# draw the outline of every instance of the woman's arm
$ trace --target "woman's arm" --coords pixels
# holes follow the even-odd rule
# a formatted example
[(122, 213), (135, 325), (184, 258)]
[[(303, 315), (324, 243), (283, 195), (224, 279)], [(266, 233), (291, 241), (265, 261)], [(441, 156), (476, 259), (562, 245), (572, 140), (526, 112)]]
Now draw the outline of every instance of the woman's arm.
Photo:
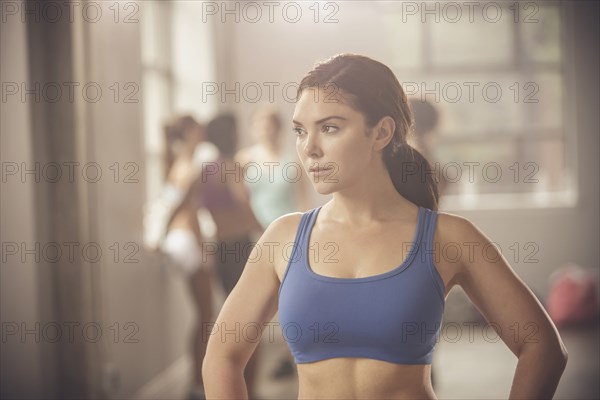
[[(260, 340), (254, 336), (258, 326), (261, 328), (260, 334), (270, 328), (269, 323), (277, 311), (278, 292), (280, 283), (274, 265), (281, 254), (281, 245), (274, 252), (268, 251), (273, 247), (273, 243), (281, 243), (282, 239), (291, 233), (290, 218), (284, 216), (273, 222), (265, 231), (249, 255), (249, 259), (238, 282), (226, 300), (217, 318), (208, 341), (207, 350), (202, 367), (202, 373), (207, 399), (249, 399), (243, 373), (244, 369)], [(265, 246), (266, 242), (270, 247)]]
[(555, 392), (562, 374), (566, 366), (568, 355), (565, 347), (554, 324), (534, 294), (516, 274), (489, 238), (467, 219), (446, 214), (445, 219), (451, 219), (453, 237), (459, 240), (459, 245), (463, 251), (459, 262), (457, 282), (465, 291), (471, 300), (504, 342), (517, 357), (518, 361), (509, 398), (514, 399), (529, 399), (552, 398)]

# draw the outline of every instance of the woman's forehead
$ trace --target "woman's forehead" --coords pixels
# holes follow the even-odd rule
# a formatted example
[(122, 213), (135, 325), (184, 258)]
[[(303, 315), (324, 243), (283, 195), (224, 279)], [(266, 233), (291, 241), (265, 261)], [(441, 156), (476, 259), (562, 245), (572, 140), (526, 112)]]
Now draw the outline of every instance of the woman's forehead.
[(330, 115), (342, 115), (351, 118), (356, 114), (361, 114), (348, 104), (348, 99), (338, 93), (334, 94), (325, 90), (310, 88), (303, 91), (295, 107), (294, 120), (303, 123), (311, 123), (324, 117)]

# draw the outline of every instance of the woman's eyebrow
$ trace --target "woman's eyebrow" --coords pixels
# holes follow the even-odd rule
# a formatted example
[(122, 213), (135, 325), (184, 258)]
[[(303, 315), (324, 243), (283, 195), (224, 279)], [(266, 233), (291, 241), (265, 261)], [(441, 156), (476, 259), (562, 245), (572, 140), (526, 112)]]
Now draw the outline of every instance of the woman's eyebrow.
[[(335, 116), (329, 116), (322, 119), (316, 121), (314, 125), (318, 125), (331, 119), (334, 119), (347, 120), (347, 118), (341, 116), (337, 116), (333, 115)], [(295, 120), (291, 121), (295, 124), (299, 125), (303, 125), (301, 123)]]

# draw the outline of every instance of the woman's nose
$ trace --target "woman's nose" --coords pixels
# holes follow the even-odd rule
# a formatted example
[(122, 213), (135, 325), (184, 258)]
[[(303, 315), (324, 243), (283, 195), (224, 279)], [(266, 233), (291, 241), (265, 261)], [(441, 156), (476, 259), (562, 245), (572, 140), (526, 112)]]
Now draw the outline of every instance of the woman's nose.
[(311, 157), (320, 156), (322, 152), (319, 141), (318, 135), (314, 134), (308, 133), (304, 145), (304, 149), (305, 155)]

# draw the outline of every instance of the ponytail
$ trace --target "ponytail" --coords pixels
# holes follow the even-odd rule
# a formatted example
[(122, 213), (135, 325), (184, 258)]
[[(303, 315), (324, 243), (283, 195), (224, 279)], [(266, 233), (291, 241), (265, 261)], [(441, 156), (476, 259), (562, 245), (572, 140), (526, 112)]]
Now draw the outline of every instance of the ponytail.
[(395, 149), (391, 144), (384, 150), (383, 158), (388, 171), (394, 186), (398, 193), (411, 202), (434, 211), (438, 211), (439, 195), (437, 182), (432, 175), (433, 171), (430, 162), (417, 150), (406, 142)]

